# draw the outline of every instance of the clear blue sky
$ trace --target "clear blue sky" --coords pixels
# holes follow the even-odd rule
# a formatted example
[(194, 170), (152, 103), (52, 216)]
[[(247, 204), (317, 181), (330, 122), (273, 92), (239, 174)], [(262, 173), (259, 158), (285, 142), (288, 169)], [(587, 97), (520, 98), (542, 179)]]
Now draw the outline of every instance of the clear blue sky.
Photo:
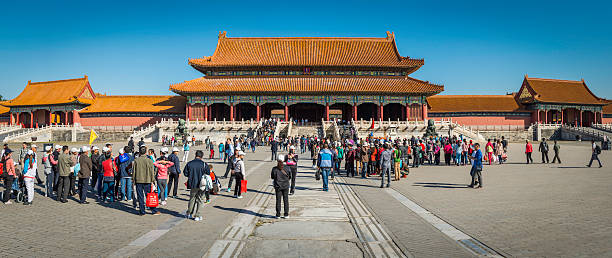
[(211, 55), (216, 47), (218, 31), (226, 30), (229, 37), (280, 36), (385, 37), (385, 31), (395, 32), (400, 55), (425, 59), (425, 66), (411, 76), (445, 85), (445, 94), (501, 94), (518, 90), (524, 76), (579, 80), (584, 78), (594, 93), (601, 97), (612, 98), (612, 3), (577, 1), (472, 1), (347, 1), (341, 4), (334, 1), (204, 1), (190, 2), (168, 1), (117, 2), (103, 1), (3, 1), (0, 19), (0, 93), (7, 98), (16, 97), (28, 81), (42, 81), (80, 77), (87, 74), (95, 91), (110, 94), (145, 95), (169, 95), (169, 84), (197, 78), (202, 75), (187, 65), (187, 59)]

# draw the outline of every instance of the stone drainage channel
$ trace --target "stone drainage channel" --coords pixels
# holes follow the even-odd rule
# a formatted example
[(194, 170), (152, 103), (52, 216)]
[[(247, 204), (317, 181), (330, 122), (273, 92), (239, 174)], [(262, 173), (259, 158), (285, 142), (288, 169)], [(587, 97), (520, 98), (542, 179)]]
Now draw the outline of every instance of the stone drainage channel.
[(276, 219), (274, 190), (271, 185), (267, 184), (261, 187), (254, 198), (248, 203), (246, 208), (236, 217), (215, 242), (203, 257), (363, 257), (406, 257), (380, 224), (365, 207), (352, 190), (345, 184), (343, 179), (339, 177), (330, 182), (329, 192), (321, 191), (321, 181), (314, 181), (314, 169), (306, 167), (300, 167), (296, 182), (296, 193), (290, 197), (290, 213), (288, 219)]

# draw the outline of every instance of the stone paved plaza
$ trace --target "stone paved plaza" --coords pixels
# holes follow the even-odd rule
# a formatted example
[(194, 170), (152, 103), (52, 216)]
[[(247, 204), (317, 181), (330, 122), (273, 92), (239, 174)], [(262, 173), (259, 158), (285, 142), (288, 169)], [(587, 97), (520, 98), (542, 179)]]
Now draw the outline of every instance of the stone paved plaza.
[[(77, 256), (102, 257), (342, 257), (468, 257), (480, 254), (522, 257), (568, 257), (585, 256), (612, 257), (612, 189), (612, 171), (608, 166), (612, 158), (612, 152), (604, 152), (600, 157), (604, 164), (604, 168), (585, 168), (591, 153), (589, 143), (563, 142), (562, 147), (562, 164), (541, 164), (539, 153), (533, 154), (536, 164), (524, 165), (523, 144), (510, 144), (509, 164), (484, 166), (484, 189), (472, 189), (465, 187), (469, 180), (469, 166), (425, 166), (411, 171), (407, 179), (392, 183), (390, 189), (381, 189), (379, 176), (367, 179), (339, 177), (330, 182), (330, 192), (321, 191), (320, 181), (315, 181), (310, 160), (303, 157), (300, 161), (296, 194), (290, 197), (290, 218), (274, 219), (274, 198), (269, 171), (274, 165), (267, 147), (260, 147), (256, 153), (247, 153), (246, 164), (249, 190), (243, 199), (232, 198), (232, 193), (224, 193), (212, 197), (212, 202), (204, 207), (202, 223), (186, 220), (180, 215), (186, 210), (188, 197), (181, 177), (179, 199), (169, 199), (168, 205), (161, 207), (162, 216), (138, 216), (131, 202), (100, 204), (91, 199), (89, 205), (80, 205), (72, 197), (66, 205), (40, 195), (43, 189), (38, 187), (32, 206), (0, 204), (0, 227), (5, 234), (2, 257), (73, 257)], [(223, 174), (225, 166), (216, 159), (213, 163), (218, 174)], [(458, 240), (467, 235), (473, 245)], [(222, 180), (224, 187), (228, 180)]]

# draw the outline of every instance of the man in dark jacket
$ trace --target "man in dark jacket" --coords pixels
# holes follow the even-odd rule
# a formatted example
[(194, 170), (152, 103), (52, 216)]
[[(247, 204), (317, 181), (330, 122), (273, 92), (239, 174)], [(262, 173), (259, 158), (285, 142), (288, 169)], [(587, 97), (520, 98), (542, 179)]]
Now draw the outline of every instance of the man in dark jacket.
[[(146, 214), (145, 199), (146, 195), (152, 191), (155, 187), (155, 175), (153, 162), (150, 158), (145, 155), (141, 155), (134, 161), (133, 165), (133, 178), (136, 185), (137, 197), (140, 209), (139, 213), (141, 216)], [(153, 215), (159, 215), (161, 214), (156, 207), (151, 207), (151, 211), (153, 212)], [(146, 151), (146, 147), (142, 146), (138, 152), (143, 153), (147, 152)]]
[(98, 173), (101, 172), (101, 165), (99, 162), (100, 155), (99, 153), (99, 149), (95, 146), (94, 146), (91, 151), (92, 153), (90, 158), (92, 162), (92, 176), (91, 185), (92, 189), (96, 185), (98, 177)]
[(202, 177), (205, 175), (210, 175), (210, 170), (208, 165), (202, 159), (204, 154), (201, 150), (197, 150), (195, 154), (195, 159), (187, 163), (183, 171), (184, 175), (188, 178), (187, 185), (190, 190), (190, 197), (188, 205), (188, 209), (185, 215), (188, 218), (192, 218), (196, 221), (200, 221), (203, 219), (200, 215), (200, 207), (202, 207), (202, 198), (204, 191), (200, 189)]
[(168, 195), (171, 191), (173, 192), (172, 196), (173, 198), (177, 198), (177, 194), (179, 178), (181, 172), (180, 167), (180, 160), (177, 155), (179, 151), (179, 149), (174, 147), (172, 152), (168, 157), (168, 161), (172, 162), (173, 166), (169, 167), (168, 172), (169, 172), (168, 191)]
[(539, 149), (540, 153), (541, 151), (542, 159), (542, 163), (549, 163), (549, 157), (548, 155), (549, 147), (547, 143), (545, 138), (542, 138), (542, 141), (540, 142)]
[(78, 190), (81, 204), (86, 204), (90, 203), (86, 201), (86, 197), (88, 190), (89, 186), (88, 181), (91, 176), (92, 172), (93, 165), (92, 160), (89, 156), (89, 147), (85, 146), (82, 148), (82, 152), (79, 158), (80, 170), (78, 174)]
[(60, 152), (63, 146), (57, 145), (56, 144), (55, 149), (52, 154), (53, 161), (56, 161), (52, 163), (52, 169), (54, 176), (53, 191), (58, 192), (59, 172), (58, 165), (57, 161), (59, 160)]
[(283, 155), (279, 155), (277, 159), (277, 166), (272, 168), (271, 175), (271, 179), (273, 179), (273, 185), (275, 190), (276, 196), (276, 218), (280, 218), (281, 204), (281, 197), (284, 204), (284, 214), (281, 218), (287, 218), (289, 214), (289, 204), (288, 197), (289, 187), (292, 176), (291, 171), (289, 167), (284, 165), (285, 158)]
[(277, 156), (278, 146), (278, 142), (275, 138), (271, 143), (271, 151), (272, 153), (271, 160), (274, 160)]

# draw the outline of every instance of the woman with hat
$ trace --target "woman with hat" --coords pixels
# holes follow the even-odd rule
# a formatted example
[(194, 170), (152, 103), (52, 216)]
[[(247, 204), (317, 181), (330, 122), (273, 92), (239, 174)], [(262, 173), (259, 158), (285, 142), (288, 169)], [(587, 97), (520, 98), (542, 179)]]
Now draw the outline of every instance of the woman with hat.
[(53, 158), (52, 150), (52, 146), (46, 146), (45, 149), (45, 154), (42, 161), (43, 162), (45, 177), (46, 175), (45, 184), (45, 191), (46, 189), (45, 196), (48, 197), (52, 197), (53, 195), (53, 184), (54, 180), (53, 165), (55, 165), (58, 163)]
[(234, 174), (236, 180), (236, 184), (234, 193), (234, 197), (239, 199), (242, 198), (241, 193), (242, 191), (241, 186), (241, 182), (244, 178), (245, 174), (244, 161), (243, 161), (245, 153), (243, 151), (239, 151), (238, 156), (235, 162), (233, 174)]
[(289, 169), (290, 169), (291, 175), (291, 185), (289, 195), (293, 195), (295, 191), (295, 178), (297, 174), (297, 170), (298, 156), (295, 152), (295, 146), (291, 144), (289, 152), (284, 158), (284, 161)]
[(13, 182), (17, 177), (15, 169), (15, 163), (12, 157), (12, 150), (7, 148), (4, 153), (2, 160), (4, 173), (1, 175), (4, 179), (4, 184), (5, 190), (3, 196), (3, 202), (6, 204), (11, 204), (10, 197), (12, 192), (12, 188)]

